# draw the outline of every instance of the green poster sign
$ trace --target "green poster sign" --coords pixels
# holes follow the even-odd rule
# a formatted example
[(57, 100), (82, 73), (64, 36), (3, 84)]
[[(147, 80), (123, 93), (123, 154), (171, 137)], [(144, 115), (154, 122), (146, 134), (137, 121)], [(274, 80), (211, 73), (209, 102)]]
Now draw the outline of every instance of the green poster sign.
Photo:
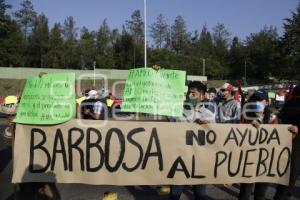
[(75, 73), (57, 73), (53, 74), (47, 74), (40, 77), (31, 77), (27, 79), (26, 83), (21, 99), (20, 103), (17, 110), (17, 114), (14, 122), (18, 123), (29, 124), (56, 124), (65, 122), (73, 118), (75, 118), (76, 114), (75, 93)]
[(276, 95), (275, 92), (268, 92), (268, 97), (271, 98), (275, 98)]
[(185, 98), (186, 87), (185, 86), (186, 72), (177, 70), (168, 70), (162, 69), (157, 71), (151, 68), (140, 68), (136, 69), (129, 70), (129, 74), (126, 82), (123, 96), (124, 100), (121, 106), (121, 110), (125, 112), (135, 112), (148, 113), (157, 115), (161, 115), (178, 117), (182, 116), (183, 110), (183, 102)]

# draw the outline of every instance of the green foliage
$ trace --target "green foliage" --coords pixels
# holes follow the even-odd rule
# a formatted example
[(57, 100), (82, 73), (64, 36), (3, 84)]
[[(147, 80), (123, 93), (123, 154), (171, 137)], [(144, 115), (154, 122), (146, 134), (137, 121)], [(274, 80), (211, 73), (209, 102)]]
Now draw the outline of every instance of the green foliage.
[(279, 40), (276, 28), (270, 27), (266, 27), (258, 33), (251, 34), (247, 39), (246, 42), (247, 56), (249, 61), (247, 66), (247, 70), (250, 77), (255, 77), (258, 79), (265, 79), (273, 75), (276, 69), (277, 65), (277, 61), (280, 56), (280, 51), (278, 47)]
[(0, 28), (0, 66), (7, 66), (14, 67), (21, 66), (23, 65), (22, 52), (23, 54), (22, 49), (24, 49), (24, 44), (21, 31), (19, 26), (15, 21), (11, 20), (9, 16), (6, 16), (1, 23)]
[(139, 42), (143, 42), (144, 34), (144, 23), (142, 19), (140, 10), (136, 10), (132, 13), (131, 18), (131, 20), (127, 20), (126, 23), (126, 27), (130, 34), (134, 37), (135, 41)]
[(150, 31), (152, 39), (153, 37), (154, 44), (155, 44), (157, 48), (162, 48), (166, 43), (167, 45), (168, 35), (169, 29), (166, 20), (162, 14), (161, 14), (157, 17), (157, 21), (150, 26)]
[(115, 31), (111, 31), (107, 23), (106, 19), (105, 19), (100, 27), (98, 32), (97, 33), (97, 51), (96, 55), (97, 67), (102, 68), (100, 69), (107, 68), (114, 68), (115, 64), (115, 62), (113, 56), (113, 44), (115, 43), (118, 36), (118, 31), (114, 30)]
[(292, 12), (292, 16), (289, 18), (285, 19), (284, 25), (284, 30), (285, 30), (284, 34), (282, 38), (282, 53), (284, 57), (284, 59), (282, 67), (281, 67), (283, 74), (282, 73), (283, 78), (299, 78), (300, 72), (300, 53), (299, 55), (300, 49), (300, 2), (295, 12)]
[(181, 16), (177, 16), (175, 20), (173, 25), (171, 27), (171, 40), (172, 50), (173, 50), (177, 53), (178, 53), (182, 52), (187, 45), (189, 41), (190, 37), (189, 39), (190, 36), (186, 29), (186, 24), (184, 20)]
[(68, 68), (66, 69), (72, 68), (79, 69), (81, 65), (80, 64), (80, 58), (77, 38), (77, 32), (78, 28), (74, 25), (76, 24), (74, 19), (72, 16), (68, 16), (64, 22), (63, 32), (64, 40), (64, 54), (63, 56), (64, 68)]
[(28, 49), (27, 51), (29, 54), (27, 62), (27, 66), (41, 67), (42, 68), (48, 66), (47, 59), (47, 55), (49, 48), (49, 34), (48, 21), (47, 17), (43, 14), (36, 16), (33, 26), (32, 32), (28, 39), (29, 43), (28, 44)]
[(81, 63), (81, 69), (93, 69), (93, 66), (95, 58), (96, 51), (95, 34), (94, 32), (89, 32), (89, 30), (85, 27), (84, 26), (81, 30), (81, 34), (79, 42), (80, 55)]
[[(278, 35), (276, 28), (267, 26), (257, 33), (250, 33), (243, 43), (238, 37), (231, 38), (230, 31), (220, 22), (210, 31), (205, 24), (201, 30), (188, 31), (185, 20), (181, 16), (177, 16), (172, 25), (167, 24), (167, 20), (161, 13), (157, 18), (156, 22), (150, 25), (149, 33), (151, 37), (148, 41), (148, 67), (157, 64), (164, 68), (185, 70), (189, 75), (203, 75), (203, 59), (206, 64), (206, 74), (209, 79), (240, 79), (245, 78), (245, 65), (247, 70), (247, 79), (258, 79), (266, 81), (271, 77), (290, 79), (297, 79), (300, 74), (300, 5), (291, 13), (290, 17), (284, 20), (284, 32), (281, 39)], [(100, 24), (99, 29), (95, 31), (82, 27), (79, 35), (75, 20), (72, 16), (67, 17), (63, 24), (56, 23), (49, 30), (47, 17), (43, 14), (37, 15), (30, 0), (22, 0), (20, 9), (11, 16), (6, 13), (12, 7), (4, 0), (0, 0), (0, 65), (16, 67), (22, 66), (56, 68), (79, 69), (93, 69), (94, 64), (101, 69), (105, 68), (126, 69), (144, 66), (144, 23), (139, 9), (133, 12), (130, 19), (126, 21), (121, 32), (117, 29), (111, 29), (106, 19)]]
[(17, 20), (21, 26), (22, 27), (25, 40), (27, 39), (27, 34), (29, 30), (30, 32), (31, 26), (32, 28), (36, 15), (36, 11), (35, 13), (34, 8), (32, 2), (29, 0), (25, 0), (21, 2), (21, 9), (14, 13), (14, 14)]
[(52, 68), (59, 68), (63, 66), (63, 51), (64, 51), (63, 47), (63, 43), (62, 28), (60, 24), (59, 23), (55, 23), (53, 28), (51, 29), (49, 37), (49, 50), (47, 54), (47, 63), (48, 63), (47, 67)]

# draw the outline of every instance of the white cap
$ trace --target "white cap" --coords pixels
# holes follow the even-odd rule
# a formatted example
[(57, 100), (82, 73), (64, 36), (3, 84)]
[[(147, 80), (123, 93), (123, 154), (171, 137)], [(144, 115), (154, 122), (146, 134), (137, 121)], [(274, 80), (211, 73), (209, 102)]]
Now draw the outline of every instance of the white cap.
[(98, 96), (98, 92), (95, 90), (90, 90), (88, 93), (88, 97), (87, 95), (86, 99), (92, 99), (97, 97)]

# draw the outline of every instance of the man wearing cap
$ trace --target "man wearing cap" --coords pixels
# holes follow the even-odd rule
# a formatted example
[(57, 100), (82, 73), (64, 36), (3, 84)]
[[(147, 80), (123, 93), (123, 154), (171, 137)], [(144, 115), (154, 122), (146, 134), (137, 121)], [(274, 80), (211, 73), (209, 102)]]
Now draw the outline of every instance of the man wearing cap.
[[(249, 98), (248, 103), (245, 104), (243, 108), (242, 123), (249, 123), (253, 125), (254, 127), (259, 128), (260, 124), (278, 124), (278, 119), (276, 115), (271, 112), (268, 106), (269, 104), (269, 100), (268, 95), (266, 91), (262, 89), (259, 89)], [(251, 196), (252, 192), (253, 188), (254, 190), (254, 200), (264, 200), (269, 184), (267, 183), (252, 183), (248, 184), (244, 183), (241, 183), (239, 196), (238, 199), (241, 200), (249, 200)]]
[(275, 108), (277, 109), (281, 109), (284, 104), (285, 100), (286, 92), (284, 87), (282, 86), (284, 85), (279, 85), (278, 87), (278, 91), (275, 96)]
[(220, 94), (221, 101), (218, 106), (217, 121), (219, 123), (239, 123), (240, 119), (241, 111), (241, 107), (240, 103), (235, 100), (233, 94), (233, 87), (231, 84), (227, 83), (226, 83), (221, 87), (219, 95)]
[(83, 101), (82, 102), (80, 106), (81, 106), (81, 117), (79, 118), (96, 120), (101, 120), (105, 119), (105, 112), (104, 114), (105, 109), (105, 105), (100, 101), (98, 92), (95, 90), (90, 90), (87, 95), (85, 100)]

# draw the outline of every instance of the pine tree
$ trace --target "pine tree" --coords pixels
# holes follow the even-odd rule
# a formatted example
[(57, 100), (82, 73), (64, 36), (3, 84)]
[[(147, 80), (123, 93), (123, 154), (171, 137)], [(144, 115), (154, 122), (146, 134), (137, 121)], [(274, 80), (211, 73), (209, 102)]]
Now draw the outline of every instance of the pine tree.
[(78, 28), (76, 28), (75, 24), (76, 24), (74, 19), (72, 16), (68, 16), (64, 22), (63, 30), (64, 42), (64, 68), (80, 68), (80, 58), (77, 38), (77, 32)]
[(35, 13), (34, 8), (32, 2), (29, 0), (25, 0), (21, 2), (21, 9), (14, 13), (15, 17), (22, 27), (25, 40), (27, 40), (28, 31), (29, 32), (30, 32), (34, 22), (36, 15), (36, 11)]
[(31, 67), (39, 67), (44, 68), (42, 67), (47, 67), (47, 55), (49, 48), (49, 35), (48, 20), (46, 16), (42, 13), (43, 14), (38, 15), (35, 20), (33, 25), (32, 32), (30, 35), (28, 39), (29, 43), (28, 49), (29, 53), (28, 57), (29, 63)]
[(284, 34), (282, 38), (282, 40), (283, 56), (285, 57), (286, 63), (281, 68), (282, 73), (285, 77), (286, 78), (298, 78), (300, 74), (300, 53), (299, 55), (300, 49), (300, 2), (298, 6), (296, 9), (296, 11), (292, 12), (292, 16), (289, 18), (285, 19), (283, 26), (284, 28)]
[(62, 68), (63, 66), (63, 43), (62, 28), (60, 24), (56, 22), (50, 32), (49, 39), (49, 51), (47, 55), (48, 59), (48, 65), (46, 66), (53, 68)]
[(154, 44), (155, 44), (157, 48), (161, 48), (167, 43), (167, 39), (169, 30), (168, 29), (168, 25), (166, 21), (166, 20), (162, 14), (161, 14), (157, 17), (157, 21), (150, 26), (150, 31), (152, 39), (153, 37)]
[(190, 36), (186, 29), (186, 24), (184, 20), (181, 16), (177, 16), (171, 28), (171, 38), (172, 48), (177, 54), (183, 51), (187, 44), (188, 44), (190, 37)]

